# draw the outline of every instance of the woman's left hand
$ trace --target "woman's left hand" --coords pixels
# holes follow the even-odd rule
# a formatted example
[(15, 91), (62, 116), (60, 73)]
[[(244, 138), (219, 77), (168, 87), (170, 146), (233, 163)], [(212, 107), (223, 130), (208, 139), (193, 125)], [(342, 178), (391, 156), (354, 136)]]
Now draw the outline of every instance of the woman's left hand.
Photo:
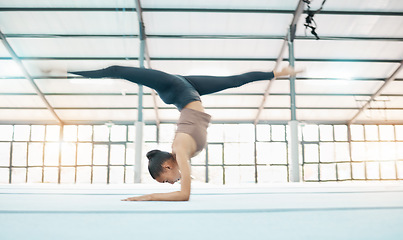
[(122, 201), (150, 201), (151, 199), (151, 195), (144, 195), (142, 196), (132, 197), (125, 199), (120, 200)]

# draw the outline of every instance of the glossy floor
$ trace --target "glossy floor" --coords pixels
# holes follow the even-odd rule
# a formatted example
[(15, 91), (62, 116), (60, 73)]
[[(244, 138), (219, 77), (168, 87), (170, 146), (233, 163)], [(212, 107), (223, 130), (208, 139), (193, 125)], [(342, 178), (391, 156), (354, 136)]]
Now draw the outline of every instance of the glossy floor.
[(403, 235), (403, 182), (361, 182), (359, 183), (297, 183), (262, 185), (220, 186), (194, 184), (190, 202), (124, 202), (120, 200), (126, 197), (155, 192), (165, 192), (179, 189), (179, 185), (91, 185), (0, 185), (0, 240), (23, 239), (76, 239), (205, 239), (347, 239), (400, 239)]

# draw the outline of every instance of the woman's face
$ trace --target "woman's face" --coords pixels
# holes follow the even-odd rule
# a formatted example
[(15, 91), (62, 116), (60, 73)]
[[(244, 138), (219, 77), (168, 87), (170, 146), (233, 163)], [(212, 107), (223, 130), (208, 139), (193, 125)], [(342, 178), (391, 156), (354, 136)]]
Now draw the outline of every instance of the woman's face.
[(180, 180), (181, 176), (178, 166), (176, 162), (177, 161), (170, 160), (163, 163), (162, 168), (163, 166), (163, 171), (156, 179), (157, 181), (161, 183), (165, 183), (167, 182), (171, 184), (173, 184), (178, 181)]

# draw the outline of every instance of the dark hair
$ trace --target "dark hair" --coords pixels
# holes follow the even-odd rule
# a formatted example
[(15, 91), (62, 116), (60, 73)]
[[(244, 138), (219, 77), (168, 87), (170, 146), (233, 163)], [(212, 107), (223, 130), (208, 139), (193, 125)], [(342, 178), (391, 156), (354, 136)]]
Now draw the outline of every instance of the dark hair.
[(172, 158), (172, 154), (168, 152), (157, 150), (150, 150), (146, 155), (149, 160), (148, 169), (153, 179), (156, 179), (161, 173), (163, 171), (162, 164), (166, 161)]

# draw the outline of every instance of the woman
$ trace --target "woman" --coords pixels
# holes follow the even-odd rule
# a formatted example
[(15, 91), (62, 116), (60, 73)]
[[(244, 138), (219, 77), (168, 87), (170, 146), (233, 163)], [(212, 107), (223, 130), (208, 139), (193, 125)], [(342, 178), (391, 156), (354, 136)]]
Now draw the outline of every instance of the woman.
[(275, 77), (297, 74), (292, 67), (287, 67), (278, 72), (249, 72), (244, 74), (224, 77), (208, 76), (187, 76), (173, 75), (160, 71), (149, 69), (130, 67), (116, 66), (112, 66), (101, 70), (70, 72), (70, 73), (90, 78), (118, 78), (125, 79), (134, 83), (145, 85), (155, 90), (166, 104), (174, 104), (181, 113), (177, 126), (177, 131), (172, 146), (172, 153), (164, 152), (157, 150), (153, 150), (147, 153), (149, 164), (148, 168), (151, 175), (154, 179), (161, 183), (169, 183), (173, 184), (181, 179), (181, 191), (166, 193), (157, 193), (124, 199), (123, 201), (188, 201), (190, 196), (191, 189), (190, 158), (198, 154), (206, 146), (207, 129), (211, 116), (205, 113), (200, 98), (201, 95), (209, 94), (233, 87), (238, 87), (251, 82), (262, 80), (269, 80)]

